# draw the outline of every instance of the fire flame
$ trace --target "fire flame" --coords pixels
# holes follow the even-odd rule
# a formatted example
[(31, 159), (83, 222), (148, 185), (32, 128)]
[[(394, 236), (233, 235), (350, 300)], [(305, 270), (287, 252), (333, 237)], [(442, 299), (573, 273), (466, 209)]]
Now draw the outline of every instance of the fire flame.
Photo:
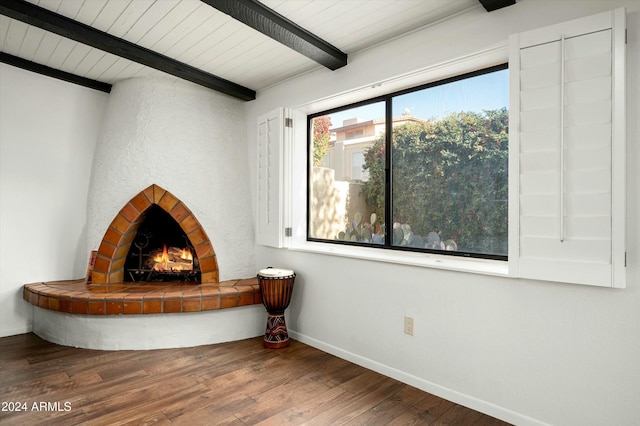
[(163, 245), (163, 249), (162, 253), (155, 256), (153, 260), (157, 263), (165, 263), (169, 261), (168, 251), (166, 245), (167, 244)]
[(189, 249), (182, 249), (182, 252), (180, 258), (182, 259), (189, 260), (193, 260), (193, 259), (192, 255)]
[(188, 249), (182, 249), (179, 258), (183, 260), (183, 262), (177, 261), (175, 251), (173, 257), (169, 255), (169, 251), (166, 244), (165, 244), (161, 253), (153, 257), (154, 264), (152, 270), (165, 272), (170, 271), (180, 272), (178, 271), (189, 271), (193, 269), (193, 257), (191, 251)]

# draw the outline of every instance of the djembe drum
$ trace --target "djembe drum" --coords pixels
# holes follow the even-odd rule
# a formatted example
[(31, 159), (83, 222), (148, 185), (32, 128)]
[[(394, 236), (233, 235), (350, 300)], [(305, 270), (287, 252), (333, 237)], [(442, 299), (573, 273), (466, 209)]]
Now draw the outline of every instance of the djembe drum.
[(259, 271), (257, 275), (259, 282), (263, 304), (267, 310), (267, 324), (263, 344), (265, 348), (277, 349), (287, 347), (290, 343), (286, 326), (284, 312), (290, 303), (295, 277), (294, 271), (290, 270), (270, 267)]

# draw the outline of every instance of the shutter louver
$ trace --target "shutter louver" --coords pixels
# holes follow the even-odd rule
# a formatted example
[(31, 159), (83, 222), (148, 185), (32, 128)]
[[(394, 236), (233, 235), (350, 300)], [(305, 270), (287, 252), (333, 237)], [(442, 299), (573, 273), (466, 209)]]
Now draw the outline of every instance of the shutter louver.
[(278, 109), (267, 114), (260, 116), (258, 120), (258, 180), (257, 184), (258, 202), (256, 243), (274, 247), (282, 247), (280, 235), (281, 225), (281, 212), (279, 208), (279, 202), (281, 195), (281, 179), (280, 175), (281, 167), (280, 155), (282, 150), (282, 111)]
[(290, 193), (287, 169), (290, 155), (288, 151), (292, 141), (292, 129), (285, 127), (286, 120), (293, 120), (289, 117), (291, 110), (284, 108), (280, 108), (258, 117), (257, 172), (257, 195), (256, 242), (262, 245), (280, 248), (285, 246), (285, 225), (290, 219), (288, 210)]
[(518, 177), (518, 193), (510, 218), (510, 232), (515, 233), (515, 238), (511, 239), (510, 262), (513, 255), (519, 277), (590, 285), (624, 287), (624, 268), (617, 265), (624, 257), (624, 234), (614, 233), (615, 225), (624, 220), (624, 212), (614, 205), (614, 197), (625, 197), (624, 164), (612, 154), (624, 149), (624, 122), (623, 100), (624, 90), (614, 93), (614, 89), (624, 85), (624, 49), (616, 51), (616, 43), (620, 44), (620, 32), (624, 33), (624, 10), (610, 12), (512, 36), (510, 58), (511, 88), (516, 91), (511, 110), (517, 110), (510, 121), (512, 152), (518, 156), (512, 161), (510, 173)]

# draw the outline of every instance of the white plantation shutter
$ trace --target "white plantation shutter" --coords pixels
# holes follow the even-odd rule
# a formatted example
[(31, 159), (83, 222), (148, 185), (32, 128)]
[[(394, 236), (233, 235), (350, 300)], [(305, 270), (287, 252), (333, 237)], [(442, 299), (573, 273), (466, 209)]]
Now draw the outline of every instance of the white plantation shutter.
[(510, 90), (513, 96), (510, 111), (510, 173), (512, 177), (510, 192), (510, 265), (513, 275), (525, 278), (611, 287), (625, 287), (625, 157), (624, 78), (625, 12), (621, 9), (511, 36), (510, 41)]
[(274, 247), (284, 247), (286, 242), (285, 233), (286, 227), (290, 226), (290, 170), (292, 135), (292, 127), (291, 110), (286, 108), (280, 108), (258, 117), (257, 172), (257, 192), (258, 196), (256, 222), (256, 240), (258, 244)]

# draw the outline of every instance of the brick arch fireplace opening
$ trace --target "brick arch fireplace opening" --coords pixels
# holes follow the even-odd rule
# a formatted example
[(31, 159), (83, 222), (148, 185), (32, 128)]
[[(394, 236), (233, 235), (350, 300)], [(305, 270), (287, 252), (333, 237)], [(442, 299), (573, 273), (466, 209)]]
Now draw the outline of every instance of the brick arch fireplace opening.
[(198, 220), (182, 201), (169, 192), (157, 185), (152, 184), (132, 198), (118, 213), (109, 226), (99, 246), (95, 259), (91, 276), (91, 284), (100, 284), (119, 283), (124, 281), (126, 260), (139, 228), (144, 221), (146, 212), (155, 205), (163, 210), (173, 218), (188, 238), (196, 253), (200, 268), (201, 283), (219, 283), (219, 272), (216, 255), (212, 245), (204, 229)]

